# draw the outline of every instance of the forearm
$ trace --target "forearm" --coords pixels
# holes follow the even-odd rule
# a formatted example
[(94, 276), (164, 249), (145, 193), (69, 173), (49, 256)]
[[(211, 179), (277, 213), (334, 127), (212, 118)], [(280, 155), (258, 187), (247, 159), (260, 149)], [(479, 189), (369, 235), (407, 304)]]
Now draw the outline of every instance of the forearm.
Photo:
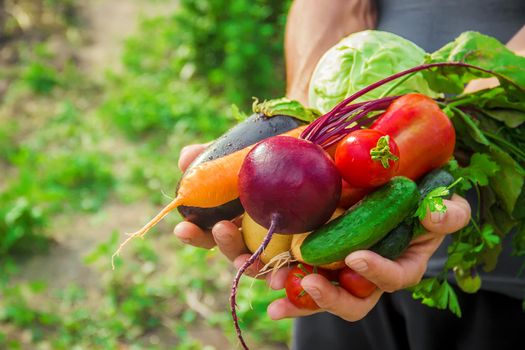
[(507, 47), (511, 50), (521, 55), (525, 56), (525, 24), (511, 39), (507, 44)]
[(318, 61), (324, 53), (328, 49), (338, 42), (343, 37), (351, 33), (373, 28), (376, 18), (372, 0), (296, 0), (292, 5), (288, 17), (285, 36), (285, 57), (287, 77), (287, 96), (308, 105), (308, 87), (311, 76)]

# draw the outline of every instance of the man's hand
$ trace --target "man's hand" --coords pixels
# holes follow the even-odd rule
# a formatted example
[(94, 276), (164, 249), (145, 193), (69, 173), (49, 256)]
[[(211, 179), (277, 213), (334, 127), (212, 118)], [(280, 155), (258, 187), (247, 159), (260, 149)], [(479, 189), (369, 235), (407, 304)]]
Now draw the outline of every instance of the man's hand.
[[(339, 287), (335, 286), (322, 276), (314, 274), (306, 276), (302, 282), (302, 286), (322, 309), (315, 311), (297, 309), (286, 297), (275, 301), (267, 308), (271, 319), (278, 319), (303, 316), (322, 311), (327, 311), (349, 321), (355, 321), (364, 317), (375, 305), (383, 292), (392, 292), (417, 284), (424, 274), (428, 260), (437, 249), (447, 234), (455, 232), (468, 224), (470, 217), (470, 205), (462, 198), (454, 194), (453, 199), (444, 201), (448, 208), (446, 213), (431, 213), (421, 222), (428, 232), (412, 241), (406, 252), (396, 261), (386, 259), (370, 251), (364, 250), (351, 253), (345, 260), (347, 265), (377, 285), (378, 289), (370, 296), (364, 299), (355, 297)], [(221, 252), (238, 268), (251, 256), (243, 241), (239, 228), (239, 218), (232, 221), (221, 221), (214, 226), (210, 233), (189, 222), (181, 222), (175, 227), (174, 233), (183, 243), (208, 249), (217, 245)], [(184, 171), (195, 157), (205, 149), (206, 145), (191, 145), (182, 149), (178, 166)], [(289, 269), (285, 268), (267, 276), (267, 280), (272, 289), (282, 289)], [(262, 264), (258, 261), (251, 266), (245, 274), (255, 276)]]
[[(446, 214), (434, 213), (426, 216), (422, 223), (428, 232), (412, 241), (409, 247), (403, 255), (395, 261), (388, 260), (368, 250), (357, 251), (347, 256), (345, 262), (348, 266), (377, 285), (378, 289), (369, 297), (362, 299), (355, 297), (340, 287), (335, 286), (322, 276), (314, 274), (308, 275), (302, 279), (302, 285), (306, 292), (310, 294), (321, 309), (314, 311), (299, 309), (292, 304), (287, 298), (277, 300), (268, 306), (268, 314), (273, 319), (278, 319), (308, 315), (318, 312), (327, 311), (349, 321), (356, 321), (362, 319), (375, 306), (383, 292), (392, 292), (415, 285), (420, 281), (426, 269), (427, 262), (440, 245), (446, 235), (457, 231), (467, 225), (470, 219), (470, 207), (467, 201), (461, 197), (454, 195), (451, 200), (443, 200), (448, 208)], [(286, 276), (286, 270), (278, 273), (271, 279), (270, 286), (275, 289), (283, 289)]]

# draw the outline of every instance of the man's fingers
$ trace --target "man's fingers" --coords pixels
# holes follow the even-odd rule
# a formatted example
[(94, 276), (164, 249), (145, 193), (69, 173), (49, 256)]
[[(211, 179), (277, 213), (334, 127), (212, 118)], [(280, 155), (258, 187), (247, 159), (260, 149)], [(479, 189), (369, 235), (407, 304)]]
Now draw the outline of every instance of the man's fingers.
[(268, 272), (267, 276), (266, 274), (266, 279), (267, 283), (272, 289), (277, 290), (283, 289), (284, 287), (287, 276), (292, 267), (283, 267), (276, 271), (272, 272)]
[(185, 171), (186, 169), (190, 164), (198, 155), (204, 151), (208, 144), (194, 144), (187, 146), (183, 147), (180, 153), (178, 164), (178, 168), (179, 167), (181, 171)]
[(246, 247), (243, 240), (242, 235), (237, 225), (229, 221), (221, 221), (214, 225), (212, 229), (212, 233), (216, 243), (221, 252), (230, 260), (232, 261), (240, 255), (249, 252)]
[(374, 307), (382, 293), (377, 289), (373, 294), (366, 298), (359, 298), (352, 295), (340, 287), (334, 285), (324, 277), (318, 274), (311, 274), (304, 277), (301, 282), (301, 285), (317, 304), (320, 308), (332, 313), (348, 321), (356, 321), (362, 319)]
[(444, 200), (444, 203), (447, 207), (447, 211), (444, 213), (433, 212), (426, 216), (422, 223), (427, 231), (440, 234), (449, 234), (457, 231), (466, 226), (469, 222), (471, 214), (470, 204), (462, 197), (454, 195), (451, 200)]
[(315, 310), (301, 309), (292, 304), (288, 298), (282, 298), (274, 301), (268, 306), (267, 311), (269, 317), (273, 320), (278, 320), (286, 318), (292, 318), (311, 315), (320, 312), (324, 310)]
[(345, 263), (352, 269), (375, 284), (382, 290), (388, 292), (393, 292), (417, 284), (421, 279), (426, 269), (427, 263), (430, 257), (442, 241), (444, 236), (441, 236), (421, 243), (413, 245), (396, 261), (389, 260), (373, 252), (366, 250), (357, 251), (347, 256)]
[(183, 221), (176, 225), (174, 229), (174, 233), (183, 243), (207, 249), (210, 249), (215, 246), (215, 242), (212, 235), (208, 232), (203, 230), (194, 224), (186, 221)]
[[(257, 278), (262, 279), (266, 277), (263, 275), (259, 275), (260, 269), (262, 269), (265, 265), (260, 259), (256, 259), (254, 263), (248, 267), (244, 274), (245, 275), (252, 277), (256, 277), (257, 275)], [(238, 256), (233, 260), (233, 264), (234, 266), (237, 270), (241, 268), (244, 264), (251, 256), (253, 254), (249, 253), (247, 254), (243, 254)]]

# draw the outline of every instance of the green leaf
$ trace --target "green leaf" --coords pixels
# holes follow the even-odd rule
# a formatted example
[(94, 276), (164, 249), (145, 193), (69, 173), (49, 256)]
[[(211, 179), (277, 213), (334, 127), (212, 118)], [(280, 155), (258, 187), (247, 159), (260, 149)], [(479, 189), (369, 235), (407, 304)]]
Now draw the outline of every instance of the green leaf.
[(458, 117), (463, 121), (464, 125), (469, 133), (473, 140), (482, 145), (486, 146), (490, 145), (490, 142), (479, 127), (477, 123), (468, 115), (459, 109), (454, 107), (453, 110)]
[(450, 190), (446, 187), (442, 186), (436, 188), (430, 192), (428, 194), (422, 201), (416, 211), (414, 216), (419, 218), (419, 220), (423, 220), (427, 214), (427, 211), (434, 212), (439, 212), (443, 213), (446, 212), (446, 206), (443, 201), (443, 197), (449, 196)]
[(496, 234), (495, 235), (494, 229), (491, 225), (485, 224), (487, 225), (483, 225), (481, 232), (481, 237), (484, 243), (487, 247), (492, 248), (494, 247), (501, 242), (501, 241), (500, 237)]
[(497, 197), (501, 202), (505, 210), (511, 215), (512, 214), (517, 200), (520, 195), (525, 179), (525, 171), (509, 154), (501, 150), (500, 148), (493, 145), (490, 151), (491, 158), (497, 163), (500, 170), (497, 174), (491, 176), (490, 183)]
[(480, 253), (478, 259), (479, 263), (483, 265), (483, 271), (488, 272), (493, 271), (497, 264), (498, 258), (502, 250), (501, 237), (497, 234), (496, 234), (494, 226), (490, 224), (486, 224), (482, 226), (481, 234), (481, 238), (483, 242), (483, 249)]
[(440, 309), (448, 309), (457, 316), (461, 318), (461, 310), (454, 290), (446, 280), (441, 281), (435, 277), (433, 278), (427, 278), (422, 280), (415, 286), (411, 288), (413, 298), (417, 300), (420, 299), (422, 303), (428, 306)]
[(462, 317), (461, 311), (457, 297), (457, 296), (454, 290), (450, 284), (446, 281), (444, 283), (446, 287), (445, 287), (448, 299), (448, 309), (454, 314), (458, 317)]
[(482, 111), (491, 118), (504, 123), (508, 128), (515, 128), (524, 123), (525, 121), (525, 99), (514, 99), (507, 93), (505, 89), (500, 86), (494, 88), (482, 90), (464, 95), (458, 98), (453, 100), (454, 106), (464, 105), (468, 105)]
[(525, 112), (515, 110), (511, 109), (482, 109), (482, 112), (488, 116), (498, 121), (505, 123), (507, 127), (512, 128), (517, 128), (525, 122)]
[(471, 189), (472, 185), (477, 184), (480, 186), (487, 186), (489, 183), (489, 177), (494, 176), (498, 172), (499, 168), (498, 164), (492, 160), (490, 156), (486, 154), (476, 153), (471, 156), (469, 166), (465, 167), (459, 167), (454, 169), (450, 168), (449, 169), (454, 177), (461, 177), (468, 181), (462, 181), (459, 185), (460, 190), (466, 190)]
[(437, 212), (446, 213), (447, 208), (442, 199), (448, 197), (450, 193), (450, 190), (464, 179), (460, 177), (447, 187), (442, 186), (436, 188), (429, 192), (421, 202), (414, 215), (414, 216), (419, 218), (420, 221), (424, 219), (428, 211), (431, 212)]
[(474, 265), (477, 262), (473, 259), (467, 259), (466, 257), (473, 254), (471, 254), (474, 247), (470, 244), (459, 241), (452, 244), (448, 247), (448, 257), (445, 266), (447, 268), (453, 268), (461, 265), (464, 268), (468, 268)]
[(260, 113), (268, 117), (279, 115), (284, 115), (291, 116), (297, 119), (302, 120), (308, 123), (318, 118), (321, 114), (318, 110), (311, 108), (304, 107), (299, 101), (289, 99), (284, 97), (279, 99), (267, 100), (259, 103), (258, 99), (254, 97), (254, 101), (252, 107), (254, 113)]
[[(475, 32), (469, 31), (462, 34), (453, 41), (427, 57), (426, 63), (445, 62), (460, 62), (474, 65), (492, 71), (496, 74), (502, 88), (514, 99), (525, 97), (525, 58), (515, 54), (494, 38)], [(471, 79), (482, 77), (489, 77), (490, 75), (479, 71), (460, 67), (444, 67), (427, 71), (423, 73), (432, 89), (438, 92), (459, 94), (463, 92), (464, 87)]]
[(504, 123), (510, 128), (515, 128), (525, 122), (525, 99), (521, 98), (516, 99), (512, 98), (502, 86), (492, 88), (478, 91), (466, 94), (449, 100), (448, 104), (449, 108), (461, 106), (466, 106), (469, 108), (474, 108), (481, 111), (491, 118)]
[(439, 284), (434, 294), (435, 299), (434, 300), (435, 305), (434, 306), (439, 309), (446, 309), (448, 305), (448, 298), (447, 283), (443, 283)]

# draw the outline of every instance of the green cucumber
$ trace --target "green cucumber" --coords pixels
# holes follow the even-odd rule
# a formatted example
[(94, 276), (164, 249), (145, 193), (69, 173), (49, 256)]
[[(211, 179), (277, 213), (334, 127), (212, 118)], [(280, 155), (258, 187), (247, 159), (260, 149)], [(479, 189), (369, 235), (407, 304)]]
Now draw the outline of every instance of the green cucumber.
[[(397, 259), (407, 248), (413, 236), (414, 222), (413, 218), (409, 218), (391, 231), (382, 239), (370, 248), (368, 249), (386, 258), (392, 260)], [(422, 200), (433, 190), (438, 187), (447, 187), (455, 181), (454, 177), (449, 173), (442, 169), (436, 169), (425, 176), (420, 182), (418, 186), (418, 189), (420, 193), (420, 200)], [(451, 189), (449, 195), (444, 198), (449, 199), (452, 195), (453, 189)]]
[(413, 235), (413, 224), (412, 220), (406, 220), (391, 231), (383, 238), (378, 242), (368, 249), (388, 259), (393, 260), (397, 259), (406, 249), (408, 247)]
[(306, 263), (314, 265), (326, 264), (342, 260), (351, 252), (362, 249), (367, 249), (380, 240), (414, 211), (417, 206), (420, 197), (417, 185), (410, 179), (403, 177), (394, 177), (390, 182), (370, 194), (361, 201), (349, 209), (345, 214), (314, 231), (306, 238), (301, 247), (302, 258)]
[[(455, 180), (453, 176), (445, 170), (441, 169), (435, 169), (427, 174), (423, 179), (419, 182), (418, 187), (420, 194), (422, 200), (433, 190), (438, 187), (447, 187), (452, 184)], [(449, 200), (453, 193), (452, 189), (447, 197), (443, 197)]]

